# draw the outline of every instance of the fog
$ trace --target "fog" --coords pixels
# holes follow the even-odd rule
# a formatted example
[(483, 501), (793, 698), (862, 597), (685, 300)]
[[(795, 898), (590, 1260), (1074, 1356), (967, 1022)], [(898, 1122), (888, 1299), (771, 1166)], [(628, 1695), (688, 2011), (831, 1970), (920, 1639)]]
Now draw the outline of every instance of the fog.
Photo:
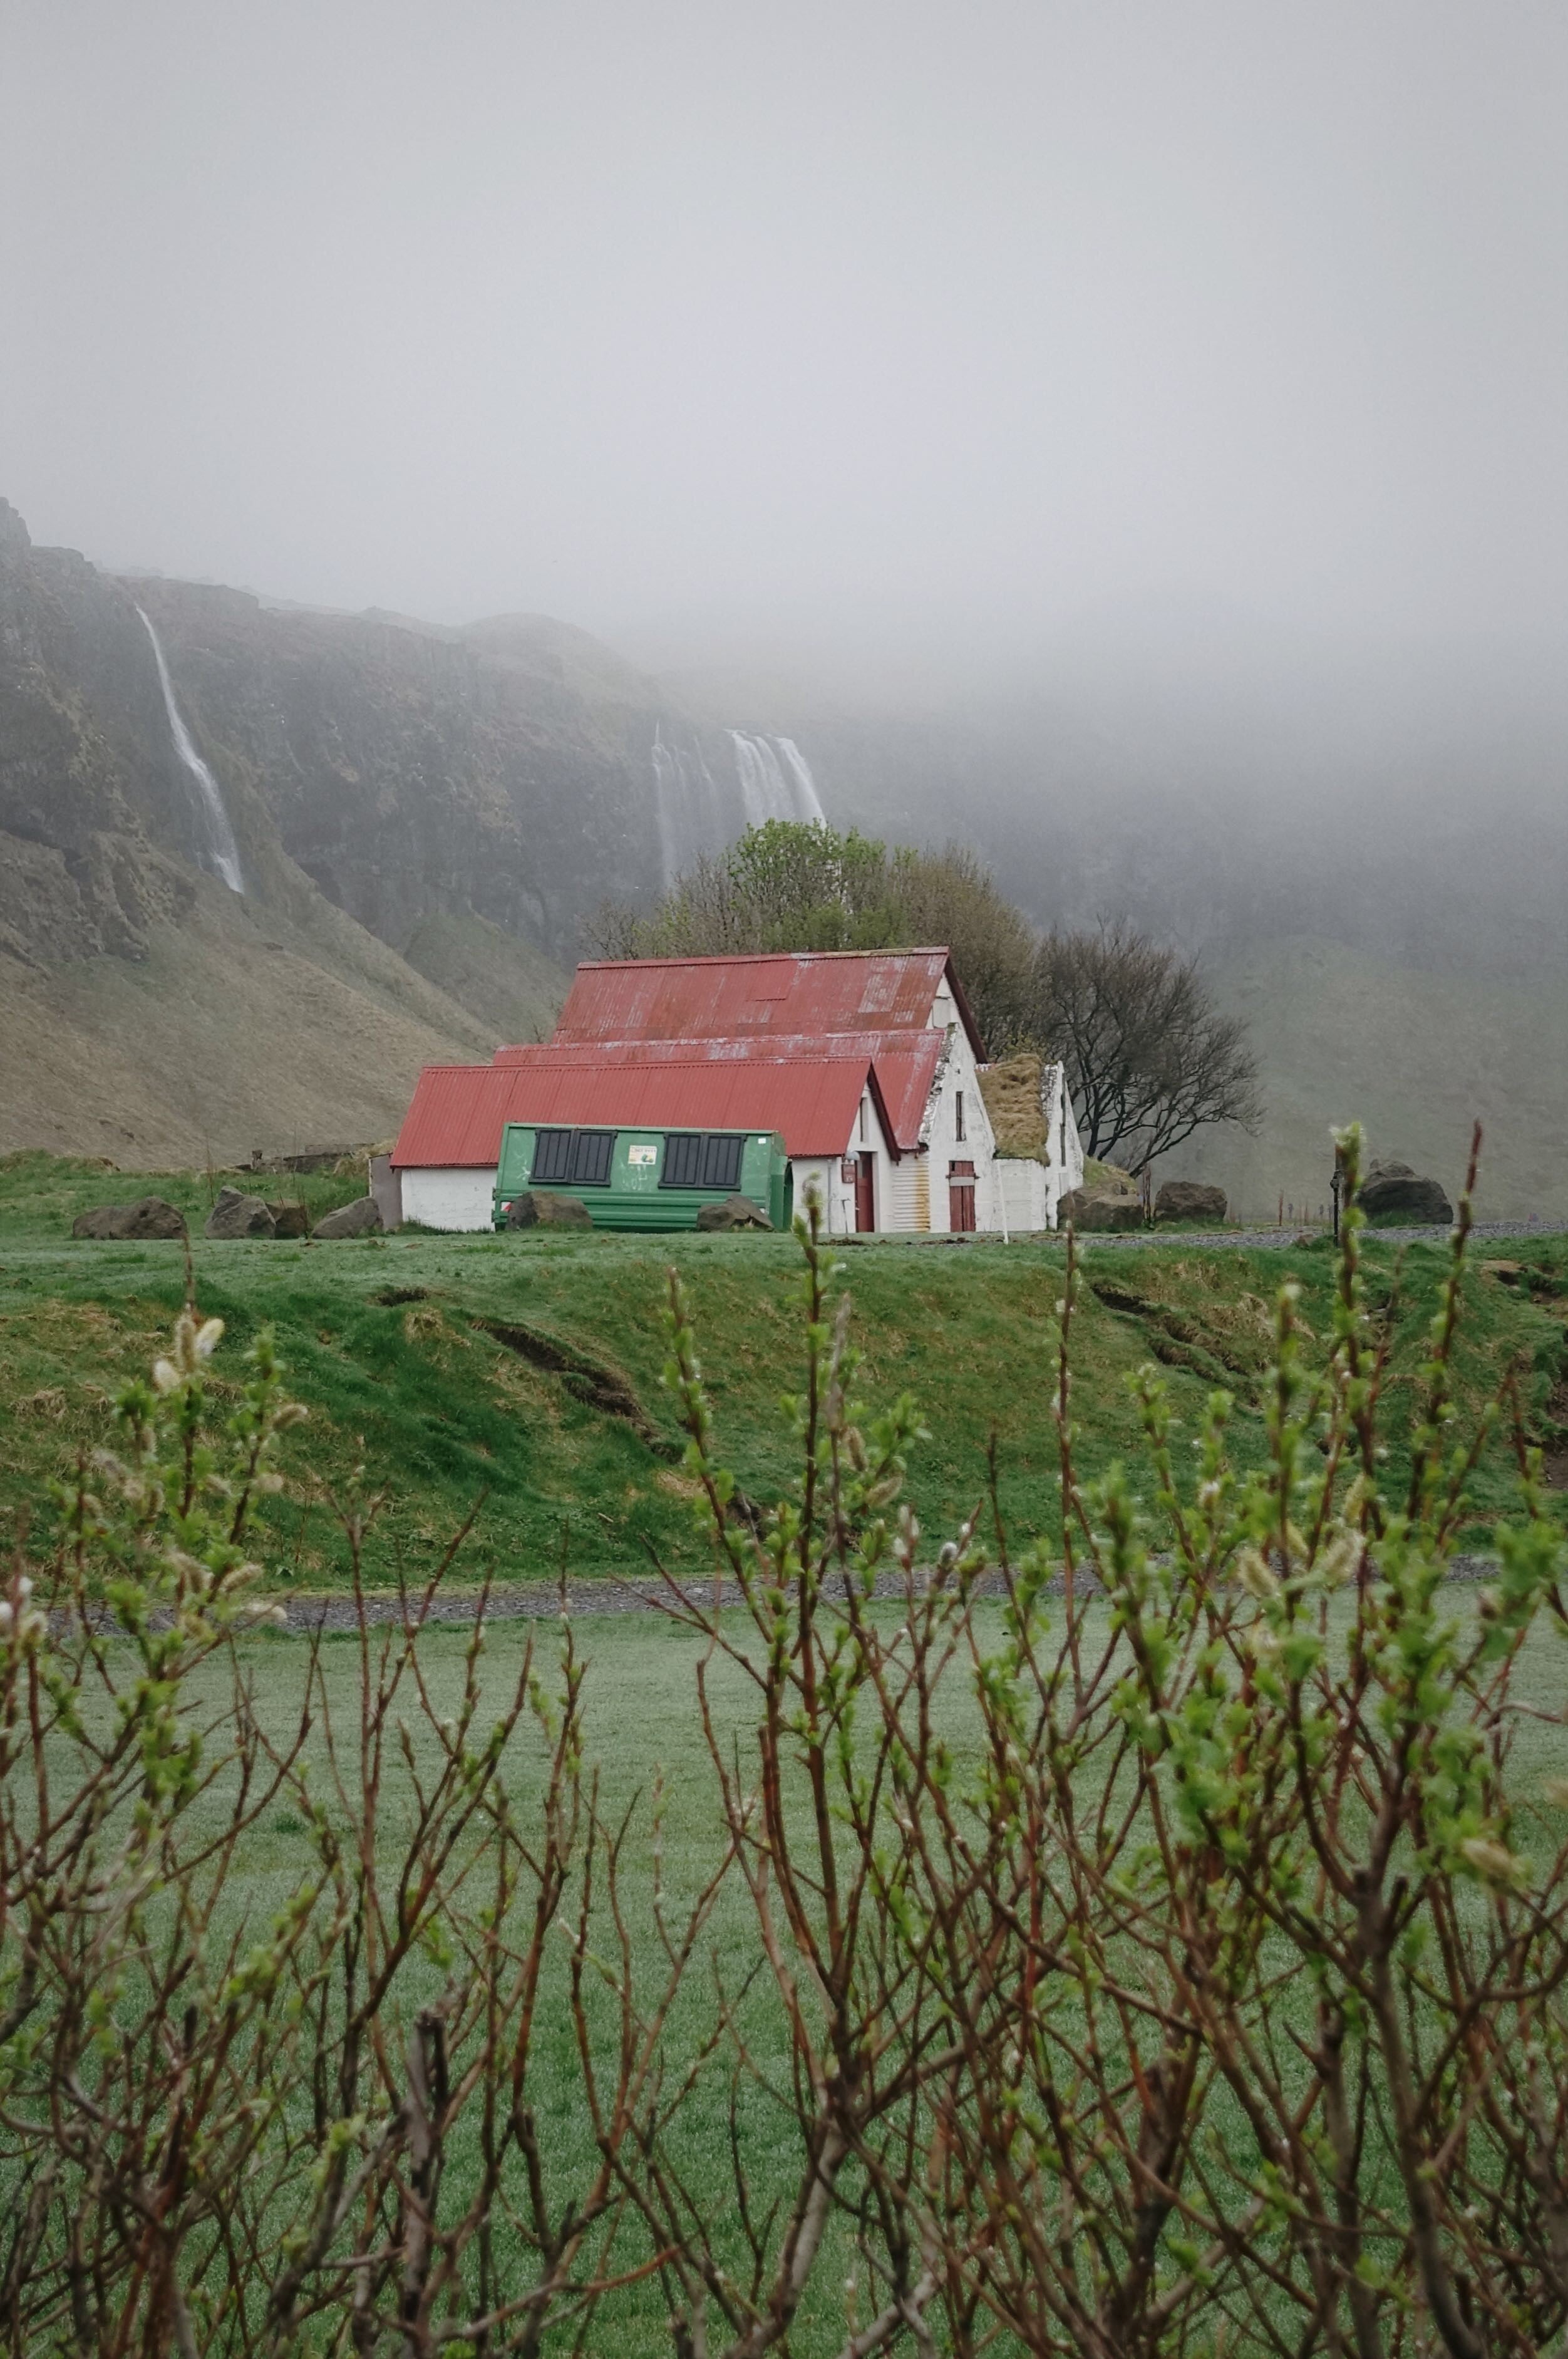
[(1467, 649), (1492, 667), (1549, 668), (1568, 624), (1568, 17), (1552, 5), (1076, 0), (795, 0), (791, 3), (276, 0), (257, 9), (196, 0), (11, 0), (0, 16), (0, 484), (35, 532), (110, 563), (230, 581), (314, 603), (389, 606), (447, 621), (523, 608), (567, 616), (661, 668), (758, 660), (932, 685), (1148, 653), (1221, 677), (1287, 650)]

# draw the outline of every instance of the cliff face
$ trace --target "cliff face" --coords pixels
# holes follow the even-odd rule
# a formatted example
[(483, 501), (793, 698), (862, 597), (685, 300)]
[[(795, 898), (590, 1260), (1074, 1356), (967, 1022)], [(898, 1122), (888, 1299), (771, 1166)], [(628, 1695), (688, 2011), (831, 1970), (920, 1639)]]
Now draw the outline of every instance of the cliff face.
[(183, 797), (146, 632), (128, 594), (70, 552), (34, 549), (16, 511), (0, 500), (0, 953), (29, 965), (102, 954), (134, 957), (146, 951), (149, 927), (188, 912), (192, 890), (182, 858), (190, 848), (181, 825)]
[(0, 1150), (38, 1144), (145, 1161), (384, 1133), (395, 1125), (421, 1060), (485, 1056), (498, 1039), (545, 1037), (594, 907), (653, 893), (670, 871), (755, 818), (811, 809), (815, 793), (795, 749), (705, 727), (588, 635), (538, 617), (506, 617), (453, 631), (381, 614), (350, 616), (280, 607), (225, 588), (103, 575), (74, 552), (34, 548), (16, 512), (0, 502)]
[[(610, 656), (545, 625), (497, 626), (466, 640), (394, 621), (275, 612), (237, 592), (106, 578), (75, 553), (34, 548), (16, 510), (0, 503), (0, 1152), (35, 1144), (143, 1162), (384, 1134), (395, 1126), (422, 1060), (486, 1056), (498, 1039), (544, 1032), (560, 995), (581, 915), (606, 893), (641, 890), (657, 878), (657, 827), (638, 749), (653, 740), (652, 697)], [(213, 874), (211, 800), (178, 745), (148, 623), (156, 628), (193, 757), (207, 764), (238, 848), (243, 894)]]
[(660, 711), (653, 690), (589, 639), (527, 618), (449, 633), (389, 616), (342, 616), (276, 609), (233, 591), (149, 581), (134, 586), (157, 627), (187, 720), (222, 787), (241, 838), (270, 835), (330, 901), (400, 951), (410, 948), (427, 919), (476, 917), (567, 962), (577, 955), (581, 919), (604, 897), (637, 895), (658, 882), (661, 858), (650, 752)]

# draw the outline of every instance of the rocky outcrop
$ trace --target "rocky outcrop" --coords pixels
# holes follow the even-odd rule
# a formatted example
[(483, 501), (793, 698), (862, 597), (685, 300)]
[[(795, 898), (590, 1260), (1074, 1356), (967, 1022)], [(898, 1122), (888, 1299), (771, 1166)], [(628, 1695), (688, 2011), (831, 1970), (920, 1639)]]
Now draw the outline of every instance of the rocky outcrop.
[(205, 1236), (213, 1239), (272, 1238), (276, 1233), (272, 1208), (263, 1200), (226, 1186), (220, 1190), (203, 1228)]
[(382, 1232), (383, 1223), (381, 1212), (373, 1198), (367, 1195), (356, 1199), (327, 1214), (315, 1226), (311, 1234), (315, 1239), (326, 1241), (361, 1236)]
[(699, 1231), (719, 1233), (752, 1230), (772, 1231), (773, 1223), (767, 1213), (752, 1201), (739, 1194), (732, 1194), (719, 1202), (705, 1204), (699, 1208), (696, 1224)]
[(1157, 1222), (1206, 1222), (1222, 1223), (1227, 1219), (1228, 1208), (1225, 1191), (1217, 1187), (1193, 1181), (1173, 1180), (1163, 1183), (1155, 1198), (1154, 1212)]
[(1058, 1208), (1058, 1224), (1064, 1228), (1069, 1224), (1080, 1232), (1117, 1232), (1135, 1230), (1142, 1226), (1142, 1209), (1138, 1196), (1099, 1187), (1087, 1187), (1063, 1196)]
[(1390, 1159), (1371, 1164), (1360, 1188), (1358, 1201), (1368, 1219), (1399, 1219), (1411, 1225), (1453, 1226), (1454, 1210), (1440, 1182), (1421, 1176), (1405, 1163)]
[(273, 1233), (278, 1239), (300, 1239), (310, 1234), (310, 1222), (308, 1209), (302, 1202), (269, 1202), (267, 1208), (273, 1218)]
[(514, 1200), (507, 1211), (507, 1226), (513, 1229), (548, 1228), (579, 1230), (589, 1229), (592, 1224), (587, 1207), (580, 1199), (573, 1196), (536, 1190), (526, 1190)]
[(82, 1213), (74, 1220), (71, 1234), (74, 1238), (123, 1241), (179, 1238), (187, 1233), (184, 1216), (168, 1201), (152, 1194), (129, 1204), (99, 1206)]

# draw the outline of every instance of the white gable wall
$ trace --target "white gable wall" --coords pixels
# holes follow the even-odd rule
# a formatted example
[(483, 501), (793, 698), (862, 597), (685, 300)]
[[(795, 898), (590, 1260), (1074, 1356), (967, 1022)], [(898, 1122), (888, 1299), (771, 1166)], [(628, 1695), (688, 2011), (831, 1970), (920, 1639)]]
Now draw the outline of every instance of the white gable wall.
[(403, 1220), (438, 1231), (479, 1231), (492, 1228), (497, 1168), (407, 1168), (401, 1169)]
[(946, 1049), (932, 1087), (921, 1132), (926, 1150), (929, 1214), (927, 1226), (939, 1233), (949, 1226), (949, 1165), (957, 1159), (974, 1164), (977, 1231), (999, 1231), (1004, 1223), (995, 1169), (995, 1140), (979, 1085), (977, 1062), (966, 1030), (956, 1021), (947, 1029)]
[(828, 1158), (791, 1158), (795, 1209), (804, 1211), (806, 1187), (816, 1184), (824, 1201), (827, 1234), (847, 1235), (856, 1232), (856, 1191), (853, 1179), (844, 1177), (843, 1166), (846, 1157), (868, 1155), (872, 1158), (875, 1219), (878, 1231), (898, 1224), (892, 1216), (898, 1201), (901, 1165), (894, 1156), (869, 1088), (863, 1093), (851, 1136), (845, 1141), (842, 1156)]

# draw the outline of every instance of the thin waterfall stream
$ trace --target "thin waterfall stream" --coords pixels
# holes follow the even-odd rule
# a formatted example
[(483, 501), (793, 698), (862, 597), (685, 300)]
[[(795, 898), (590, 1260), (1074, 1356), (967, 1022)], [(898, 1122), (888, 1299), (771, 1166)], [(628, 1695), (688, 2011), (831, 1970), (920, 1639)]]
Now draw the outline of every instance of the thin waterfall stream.
[(237, 842), (218, 786), (211, 769), (196, 749), (176, 700), (167, 662), (156, 630), (150, 617), (138, 605), (137, 610), (153, 647), (159, 682), (176, 750), (184, 767), (195, 781), (206, 840), (200, 854), (205, 866), (237, 895), (243, 895), (244, 887)]

